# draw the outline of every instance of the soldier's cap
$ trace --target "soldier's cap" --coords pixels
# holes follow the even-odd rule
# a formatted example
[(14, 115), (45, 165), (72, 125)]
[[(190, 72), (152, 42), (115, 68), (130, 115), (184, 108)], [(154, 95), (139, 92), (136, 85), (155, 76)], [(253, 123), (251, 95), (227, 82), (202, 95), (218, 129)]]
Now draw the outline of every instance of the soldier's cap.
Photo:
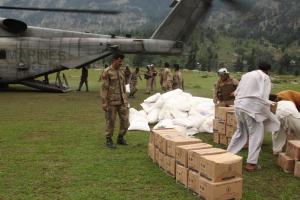
[(226, 68), (222, 68), (218, 70), (218, 74), (221, 75), (225, 74), (229, 74), (229, 72)]

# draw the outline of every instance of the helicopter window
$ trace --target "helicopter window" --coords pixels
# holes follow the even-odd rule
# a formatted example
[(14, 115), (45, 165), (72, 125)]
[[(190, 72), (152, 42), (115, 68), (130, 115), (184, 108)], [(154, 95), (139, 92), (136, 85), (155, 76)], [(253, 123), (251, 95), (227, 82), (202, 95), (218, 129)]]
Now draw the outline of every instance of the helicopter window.
[(6, 50), (2, 49), (0, 49), (0, 59), (6, 59)]

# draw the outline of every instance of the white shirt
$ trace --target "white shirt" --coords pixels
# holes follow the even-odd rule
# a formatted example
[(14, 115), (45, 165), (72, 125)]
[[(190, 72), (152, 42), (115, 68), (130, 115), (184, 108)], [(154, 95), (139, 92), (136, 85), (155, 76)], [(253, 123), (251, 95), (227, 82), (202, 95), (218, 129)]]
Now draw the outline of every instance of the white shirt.
[(261, 122), (266, 121), (266, 125), (268, 129), (273, 130), (279, 129), (280, 124), (273, 113), (272, 114), (270, 110), (270, 106), (273, 102), (268, 100), (271, 90), (271, 81), (268, 75), (263, 72), (264, 71), (259, 70), (255, 70), (247, 73), (243, 75), (235, 92), (235, 96), (234, 107), (242, 110), (257, 121), (257, 122)]

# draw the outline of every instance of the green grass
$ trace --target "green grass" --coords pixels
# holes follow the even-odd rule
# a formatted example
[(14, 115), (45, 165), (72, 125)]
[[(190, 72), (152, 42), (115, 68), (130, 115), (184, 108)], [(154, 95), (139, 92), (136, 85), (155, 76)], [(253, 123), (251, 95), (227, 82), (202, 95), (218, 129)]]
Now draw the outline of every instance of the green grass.
[[(180, 185), (175, 183), (174, 179), (168, 176), (147, 158), (148, 133), (139, 131), (128, 132), (127, 139), (130, 145), (126, 147), (119, 147), (114, 151), (104, 148), (104, 130), (105, 124), (103, 112), (100, 108), (99, 77), (100, 71), (90, 70), (89, 84), (91, 92), (71, 92), (64, 94), (42, 93), (18, 85), (12, 86), (11, 91), (0, 92), (0, 199), (7, 200), (20, 199), (24, 200), (41, 199), (45, 200), (62, 199), (140, 199), (182, 199), (186, 200), (198, 199), (192, 193)], [(276, 164), (276, 159), (271, 152), (271, 135), (267, 133), (260, 158), (263, 169), (255, 173), (244, 172), (243, 199), (300, 199), (300, 180), (293, 177), (293, 175), (284, 173)], [(186, 71), (184, 75), (186, 86), (186, 91), (196, 96), (212, 97), (213, 84), (217, 79), (214, 73), (194, 73)], [(144, 92), (145, 81), (139, 83), (140, 89), (135, 99), (130, 99), (133, 107), (141, 109), (139, 105), (146, 96)], [(81, 70), (65, 72), (73, 89), (77, 89)], [(289, 88), (300, 91), (300, 84), (290, 84), (286, 82), (275, 86), (276, 91)], [(197, 136), (212, 144), (212, 135), (202, 133)], [(246, 158), (247, 152), (242, 150), (241, 155)], [(213, 146), (225, 147), (219, 145)]]

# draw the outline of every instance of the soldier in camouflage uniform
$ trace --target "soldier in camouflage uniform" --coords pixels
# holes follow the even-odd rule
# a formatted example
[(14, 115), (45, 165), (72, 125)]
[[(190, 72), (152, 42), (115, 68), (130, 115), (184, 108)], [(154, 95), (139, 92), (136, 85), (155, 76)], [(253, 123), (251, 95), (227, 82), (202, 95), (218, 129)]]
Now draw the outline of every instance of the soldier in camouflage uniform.
[(114, 130), (115, 122), (117, 113), (119, 115), (120, 123), (120, 128), (117, 143), (121, 145), (127, 145), (127, 141), (123, 138), (127, 131), (129, 124), (129, 116), (128, 101), (125, 86), (125, 75), (124, 70), (120, 69), (123, 63), (124, 55), (116, 53), (113, 57), (111, 66), (105, 69), (102, 76), (102, 86), (101, 90), (102, 108), (105, 112), (106, 124), (106, 146), (109, 148), (114, 148), (116, 147), (113, 142), (112, 138)]
[(130, 82), (131, 76), (131, 72), (129, 66), (127, 65), (125, 69), (125, 81), (126, 83), (124, 84), (129, 84)]
[(162, 76), (162, 88), (164, 92), (170, 91), (172, 90), (173, 80), (173, 76), (171, 71), (169, 67), (170, 67), (169, 63), (166, 62), (164, 66), (166, 67), (163, 69)]
[(219, 106), (226, 106), (226, 107), (234, 104), (234, 98), (235, 100), (234, 94), (233, 94), (236, 89), (238, 85), (238, 81), (233, 78), (231, 78), (227, 69), (226, 68), (222, 68), (218, 71), (219, 79), (215, 85), (213, 100), (216, 105)]
[(132, 73), (130, 81), (130, 92), (129, 97), (134, 97), (134, 94), (137, 92), (138, 88), (137, 90), (138, 77), (141, 81), (142, 80), (141, 75), (139, 73), (139, 69), (138, 67), (134, 70), (136, 71)]
[(173, 89), (180, 89), (184, 90), (184, 82), (182, 74), (179, 69), (179, 65), (178, 64), (174, 64), (174, 68), (173, 83)]

